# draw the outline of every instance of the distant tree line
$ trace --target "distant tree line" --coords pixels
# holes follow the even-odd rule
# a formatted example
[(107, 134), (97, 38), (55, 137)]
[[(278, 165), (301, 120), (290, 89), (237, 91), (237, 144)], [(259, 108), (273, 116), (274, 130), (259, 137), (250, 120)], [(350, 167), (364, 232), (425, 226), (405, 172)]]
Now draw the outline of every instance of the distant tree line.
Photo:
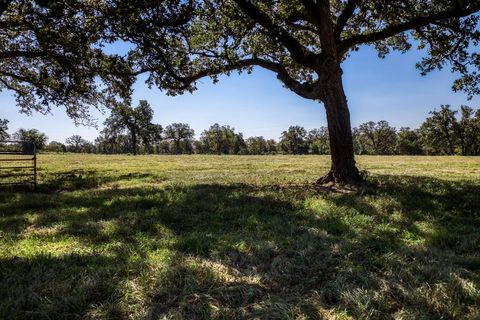
[[(52, 152), (100, 153), (105, 154), (212, 154), (223, 155), (236, 154), (240, 155), (291, 154), (329, 154), (329, 140), (328, 129), (324, 127), (308, 131), (302, 126), (292, 126), (282, 133), (279, 140), (267, 139), (261, 136), (244, 138), (242, 133), (227, 125), (215, 124), (200, 134), (199, 139), (195, 139), (195, 131), (186, 123), (173, 123), (164, 128), (160, 125), (152, 123), (153, 111), (147, 101), (141, 101), (135, 109), (127, 105), (120, 105), (112, 110), (111, 114), (104, 123), (105, 127), (92, 144), (77, 134), (67, 138), (64, 143), (53, 141), (47, 144), (47, 136), (35, 129), (20, 129), (10, 137), (8, 133), (8, 121), (0, 118), (0, 140), (11, 138), (15, 140), (32, 141), (36, 143), (37, 149)], [(353, 129), (354, 148), (357, 154), (380, 155), (480, 155), (480, 109), (475, 110), (467, 106), (461, 106), (457, 112), (448, 105), (442, 105), (439, 110), (432, 111), (429, 116), (417, 130), (403, 127), (398, 130), (390, 125), (387, 121), (366, 122)]]
[(480, 109), (475, 110), (467, 106), (461, 106), (459, 111), (452, 110), (450, 105), (442, 105), (439, 110), (430, 112), (430, 117), (428, 117), (418, 129), (411, 129), (407, 127), (403, 127), (397, 130), (389, 125), (387, 121), (369, 122), (362, 124), (353, 130), (354, 145), (356, 154), (370, 154), (389, 155), (393, 154), (408, 155), (454, 155), (454, 154), (475, 156), (480, 154)]

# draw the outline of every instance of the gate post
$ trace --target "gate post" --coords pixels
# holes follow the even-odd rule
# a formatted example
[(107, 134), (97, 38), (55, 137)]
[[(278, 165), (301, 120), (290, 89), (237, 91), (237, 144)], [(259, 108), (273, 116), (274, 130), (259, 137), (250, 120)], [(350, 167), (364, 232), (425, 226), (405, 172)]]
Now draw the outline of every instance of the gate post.
[(33, 163), (34, 169), (33, 167), (34, 175), (34, 189), (36, 192), (37, 188), (37, 162), (36, 147), (35, 143), (31, 143), (33, 144)]

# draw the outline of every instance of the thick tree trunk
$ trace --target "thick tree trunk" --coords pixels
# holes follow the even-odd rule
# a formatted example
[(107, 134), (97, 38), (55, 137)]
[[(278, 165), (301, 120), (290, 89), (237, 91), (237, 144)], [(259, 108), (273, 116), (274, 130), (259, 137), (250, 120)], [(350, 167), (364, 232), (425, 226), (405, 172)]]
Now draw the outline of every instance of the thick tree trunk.
[(342, 59), (339, 55), (338, 46), (338, 39), (334, 31), (334, 27), (331, 17), (330, 0), (316, 0), (320, 23), (320, 38), (322, 45), (322, 54), (321, 64), (318, 69), (320, 88), (319, 98), (323, 103), (325, 107), (327, 116), (332, 163), (330, 172), (317, 182), (321, 184), (332, 183), (343, 185), (352, 185), (357, 186), (362, 185), (364, 181), (355, 165), (352, 134), (351, 129), (349, 112), (342, 82), (342, 71), (340, 65)]
[(330, 143), (330, 148), (332, 164), (329, 173), (318, 181), (319, 184), (324, 184), (333, 183), (343, 185), (349, 185), (358, 186), (365, 183), (359, 172), (355, 164), (352, 134), (350, 120), (350, 116), (341, 78), (341, 71), (339, 66), (337, 71), (333, 71), (323, 89), (322, 100), (326, 110)]

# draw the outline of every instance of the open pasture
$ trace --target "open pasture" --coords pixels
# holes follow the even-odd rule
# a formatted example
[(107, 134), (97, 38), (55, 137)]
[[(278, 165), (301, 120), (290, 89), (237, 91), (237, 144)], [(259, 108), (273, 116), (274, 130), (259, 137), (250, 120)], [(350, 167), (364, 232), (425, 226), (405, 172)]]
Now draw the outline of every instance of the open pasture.
[(335, 193), (316, 190), (312, 184), (329, 169), (329, 158), (324, 156), (127, 156), (40, 154), (39, 159), (39, 192), (3, 188), (0, 192), (0, 319), (356, 319), (479, 319), (480, 313), (480, 158), (450, 157), (358, 156), (358, 164), (373, 187), (354, 193)]

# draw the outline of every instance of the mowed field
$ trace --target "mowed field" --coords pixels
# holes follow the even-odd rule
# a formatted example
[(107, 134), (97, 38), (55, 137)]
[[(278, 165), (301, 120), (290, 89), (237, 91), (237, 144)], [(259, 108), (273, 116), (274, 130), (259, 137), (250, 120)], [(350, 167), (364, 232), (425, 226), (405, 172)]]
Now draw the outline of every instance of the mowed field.
[(358, 163), (372, 187), (353, 193), (338, 193), (315, 189), (312, 183), (329, 169), (328, 156), (145, 156), (66, 155), (40, 154), (39, 159), (39, 191), (0, 189), (0, 319), (441, 319), (480, 319), (480, 157), (440, 157), (368, 156), (358, 157)]

